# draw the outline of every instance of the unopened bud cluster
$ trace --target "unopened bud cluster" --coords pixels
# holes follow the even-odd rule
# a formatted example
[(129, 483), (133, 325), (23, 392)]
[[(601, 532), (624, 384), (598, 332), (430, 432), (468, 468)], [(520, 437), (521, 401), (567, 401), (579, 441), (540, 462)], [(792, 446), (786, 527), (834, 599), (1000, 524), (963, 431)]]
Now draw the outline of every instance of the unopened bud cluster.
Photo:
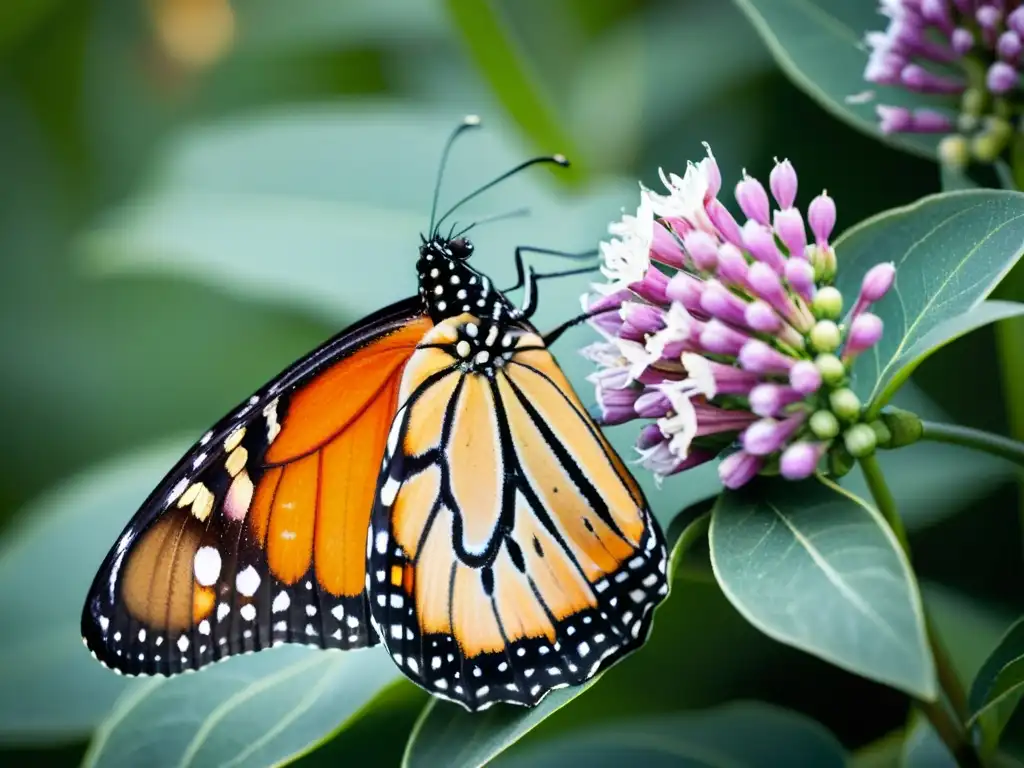
[(924, 95), (934, 106), (916, 109), (882, 104), (877, 107), (883, 133), (946, 133), (939, 145), (940, 156), (945, 163), (960, 166), (973, 159), (990, 164), (1005, 150), (1020, 125), (1022, 98), (1020, 72), (1024, 50), (1024, 6), (1020, 0), (882, 0), (880, 11), (890, 19), (886, 30), (867, 33), (866, 42), (872, 50), (864, 75), (869, 82)]

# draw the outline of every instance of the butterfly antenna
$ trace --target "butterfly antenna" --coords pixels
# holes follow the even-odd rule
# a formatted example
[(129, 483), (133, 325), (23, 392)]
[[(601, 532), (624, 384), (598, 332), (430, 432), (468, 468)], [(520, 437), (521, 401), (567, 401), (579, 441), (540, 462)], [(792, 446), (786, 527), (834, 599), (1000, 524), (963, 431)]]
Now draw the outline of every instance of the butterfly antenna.
[(462, 237), (476, 227), (496, 222), (530, 215), (531, 211), (528, 207), (523, 207), (510, 211), (485, 217), (472, 223), (457, 233), (454, 237)]
[(466, 130), (477, 127), (482, 123), (478, 115), (467, 115), (450, 135), (443, 149), (434, 189), (431, 213), (429, 232), (435, 234), (435, 219), (443, 175), (452, 146), (457, 138)]
[(461, 199), (436, 221), (436, 226), (440, 226), (443, 221), (465, 203), (505, 180), (532, 166), (542, 164), (554, 164), (564, 168), (569, 166), (569, 161), (560, 154), (549, 156), (539, 156), (523, 162), (502, 174)]

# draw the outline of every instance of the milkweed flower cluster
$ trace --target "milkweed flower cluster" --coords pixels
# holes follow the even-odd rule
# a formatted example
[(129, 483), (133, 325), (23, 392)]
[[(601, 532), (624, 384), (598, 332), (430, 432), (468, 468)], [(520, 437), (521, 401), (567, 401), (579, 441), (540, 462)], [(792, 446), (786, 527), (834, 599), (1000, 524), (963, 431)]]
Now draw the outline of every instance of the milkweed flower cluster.
[(970, 156), (989, 163), (1001, 153), (1012, 137), (1014, 120), (1020, 111), (1020, 71), (1024, 49), (1024, 4), (1019, 0), (881, 0), (880, 12), (890, 18), (887, 30), (869, 32), (865, 38), (871, 52), (864, 76), (871, 83), (902, 88), (932, 100), (936, 107), (915, 109), (880, 104), (877, 108), (883, 133), (928, 132), (949, 134), (939, 147), (945, 161), (963, 165)]
[(865, 275), (859, 294), (843, 317), (843, 296), (832, 284), (838, 264), (830, 240), (836, 220), (836, 205), (825, 192), (815, 198), (803, 213), (796, 205), (797, 174), (789, 161), (777, 162), (768, 182), (771, 195), (759, 181), (744, 174), (734, 193), (746, 221), (737, 221), (718, 197), (721, 185), (720, 171), (708, 146), (706, 159), (687, 168), (684, 177), (661, 174), (667, 195), (642, 188), (639, 210), (608, 227), (613, 237), (601, 244), (603, 274), (608, 280), (582, 299), (589, 321), (604, 339), (581, 350), (598, 368), (590, 377), (604, 425), (643, 421), (636, 444), (640, 463), (659, 480), (727, 453), (718, 470), (726, 487), (738, 488), (759, 473), (778, 473), (791, 480), (810, 476), (831, 447), (859, 457), (875, 449), (876, 432), (861, 421), (861, 403), (847, 384), (851, 364), (882, 337), (882, 320), (869, 310), (895, 282), (894, 265), (878, 264)]

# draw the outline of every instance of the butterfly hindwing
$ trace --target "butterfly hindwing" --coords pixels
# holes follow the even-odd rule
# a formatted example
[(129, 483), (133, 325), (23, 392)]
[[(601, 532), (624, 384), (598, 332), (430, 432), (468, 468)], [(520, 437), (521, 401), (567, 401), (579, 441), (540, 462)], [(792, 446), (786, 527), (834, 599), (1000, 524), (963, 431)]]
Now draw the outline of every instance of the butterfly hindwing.
[(478, 711), (497, 701), (534, 705), (553, 688), (580, 683), (645, 641), (652, 610), (667, 594), (665, 543), (640, 490), (586, 412), (539, 336), (521, 322), (500, 327), (465, 314), (435, 325), (411, 359), (402, 378), (399, 410), (390, 434), (368, 540), (367, 588), (371, 611), (385, 645), (405, 674), (432, 693)]
[(308, 643), (327, 648), (353, 649), (376, 644), (365, 595), (365, 538), (387, 432), (396, 411), (403, 369), (431, 324), (419, 301), (411, 300), (390, 307), (343, 332), (280, 375), (205, 434), (166, 477), (126, 527), (97, 574), (83, 612), (82, 627), (86, 644), (105, 665), (128, 674), (172, 674), (200, 667), (212, 661), (286, 642)]

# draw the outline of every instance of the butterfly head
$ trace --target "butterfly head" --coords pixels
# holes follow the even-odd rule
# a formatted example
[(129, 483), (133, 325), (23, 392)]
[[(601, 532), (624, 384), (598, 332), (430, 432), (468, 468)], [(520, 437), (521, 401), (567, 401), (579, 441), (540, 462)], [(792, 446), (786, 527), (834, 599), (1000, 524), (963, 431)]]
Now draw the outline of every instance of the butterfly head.
[(436, 321), (468, 312), (481, 316), (490, 314), (495, 301), (500, 301), (500, 295), (495, 292), (488, 278), (471, 267), (467, 262), (475, 250), (472, 242), (464, 237), (447, 238), (436, 234), (429, 239), (423, 239), (417, 264), (419, 291), (427, 312)]

